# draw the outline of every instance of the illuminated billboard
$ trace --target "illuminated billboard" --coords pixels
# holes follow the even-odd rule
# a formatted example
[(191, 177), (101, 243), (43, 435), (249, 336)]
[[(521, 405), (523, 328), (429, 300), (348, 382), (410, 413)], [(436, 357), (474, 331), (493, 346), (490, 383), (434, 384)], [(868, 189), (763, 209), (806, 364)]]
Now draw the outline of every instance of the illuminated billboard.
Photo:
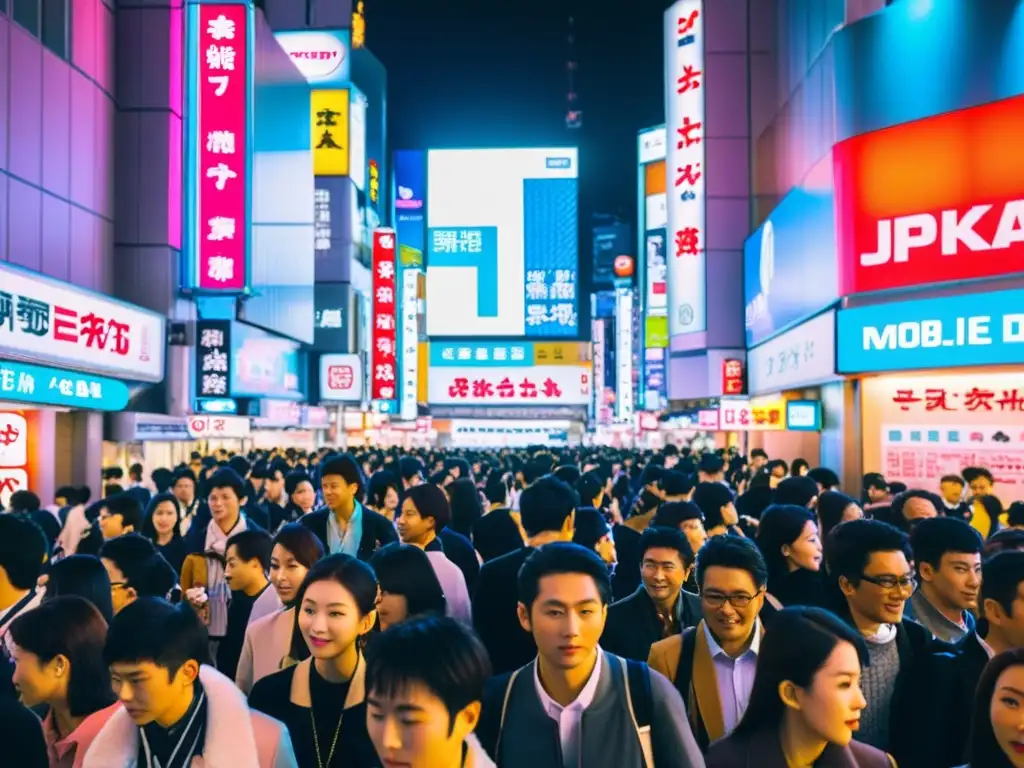
[(499, 337), (578, 337), (578, 156), (576, 148), (532, 148), (528, 149), (432, 150), (427, 153), (426, 272), (426, 328), (430, 337), (482, 336)]

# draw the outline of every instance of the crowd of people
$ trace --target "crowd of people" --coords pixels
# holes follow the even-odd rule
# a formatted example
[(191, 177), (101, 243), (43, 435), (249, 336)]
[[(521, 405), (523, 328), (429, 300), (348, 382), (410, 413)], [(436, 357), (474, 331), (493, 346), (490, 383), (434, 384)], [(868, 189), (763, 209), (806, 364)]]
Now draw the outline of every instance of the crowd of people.
[(770, 458), (762, 450), (693, 452), (670, 445), (658, 452), (591, 448), (476, 451), (324, 450), (197, 454), (179, 467), (106, 469), (103, 488), (63, 487), (48, 506), (30, 490), (14, 493), (0, 526), (0, 764), (28, 768), (399, 768), (891, 768), (1024, 768), (1024, 504), (1001, 505), (993, 474), (983, 466), (935, 479), (932, 488), (904, 488), (874, 472), (845, 493), (834, 470)]

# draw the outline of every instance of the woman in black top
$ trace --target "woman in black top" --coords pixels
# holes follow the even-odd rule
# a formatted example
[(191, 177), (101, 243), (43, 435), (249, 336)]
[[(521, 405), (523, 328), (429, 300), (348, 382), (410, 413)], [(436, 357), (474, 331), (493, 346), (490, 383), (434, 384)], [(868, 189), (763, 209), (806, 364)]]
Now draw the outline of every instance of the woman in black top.
[(290, 655), (300, 663), (256, 681), (248, 700), (251, 707), (279, 720), (288, 727), (298, 765), (311, 768), (375, 768), (379, 762), (366, 728), (365, 665), (361, 651), (361, 641), (375, 624), (378, 587), (372, 567), (348, 555), (336, 554), (323, 559), (310, 569), (296, 598), (297, 610)]
[(180, 530), (181, 526), (181, 510), (174, 496), (169, 493), (162, 493), (153, 497), (146, 510), (141, 530), (142, 535), (151, 540), (159, 552), (179, 575), (186, 555), (186, 550)]
[(771, 599), (782, 605), (808, 605), (820, 607), (829, 607), (827, 584), (822, 569), (823, 549), (814, 512), (804, 507), (790, 504), (772, 504), (762, 515), (756, 537), (756, 542), (764, 557), (768, 570), (767, 590)]

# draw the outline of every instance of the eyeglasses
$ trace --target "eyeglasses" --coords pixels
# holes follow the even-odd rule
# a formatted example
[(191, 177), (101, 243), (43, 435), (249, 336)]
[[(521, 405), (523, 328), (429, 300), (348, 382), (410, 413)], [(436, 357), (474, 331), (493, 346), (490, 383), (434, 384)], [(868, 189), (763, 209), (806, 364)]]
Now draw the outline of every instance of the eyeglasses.
[(888, 591), (894, 590), (898, 587), (902, 590), (912, 590), (916, 587), (917, 581), (913, 575), (907, 575), (900, 577), (889, 575), (877, 576), (870, 576), (865, 574), (861, 574), (861, 578), (866, 581), (882, 588)]
[(715, 608), (722, 607), (727, 600), (734, 608), (745, 608), (761, 593), (759, 592), (753, 596), (743, 593), (726, 594), (713, 592), (701, 592), (701, 599), (710, 607)]

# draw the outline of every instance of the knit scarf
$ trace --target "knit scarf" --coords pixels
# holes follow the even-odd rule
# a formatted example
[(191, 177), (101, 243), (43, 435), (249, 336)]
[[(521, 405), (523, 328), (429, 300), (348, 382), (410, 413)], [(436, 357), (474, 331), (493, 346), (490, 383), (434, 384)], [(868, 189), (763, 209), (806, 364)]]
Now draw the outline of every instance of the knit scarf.
[(207, 629), (211, 638), (220, 638), (225, 636), (227, 631), (227, 607), (230, 600), (230, 589), (225, 580), (226, 547), (229, 537), (246, 530), (246, 517), (241, 512), (236, 523), (226, 534), (215, 521), (211, 520), (207, 528), (203, 552), (207, 562), (207, 590), (210, 622)]

